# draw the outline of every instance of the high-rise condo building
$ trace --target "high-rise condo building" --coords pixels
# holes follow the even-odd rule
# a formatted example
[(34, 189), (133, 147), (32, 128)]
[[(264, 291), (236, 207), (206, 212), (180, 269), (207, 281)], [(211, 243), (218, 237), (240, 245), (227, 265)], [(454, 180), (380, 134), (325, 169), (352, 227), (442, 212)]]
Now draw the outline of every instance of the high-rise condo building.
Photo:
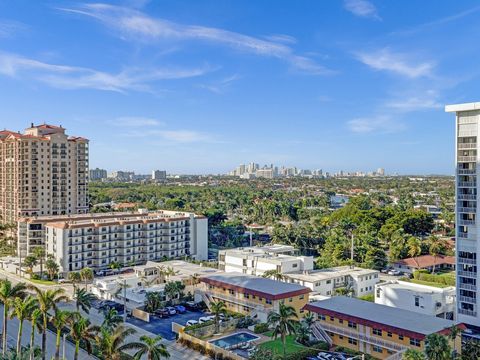
[(480, 327), (480, 321), (478, 288), (480, 279), (478, 271), (478, 254), (480, 250), (480, 224), (478, 220), (477, 197), (479, 185), (477, 181), (478, 173), (477, 167), (478, 157), (478, 143), (480, 116), (480, 102), (445, 106), (445, 111), (456, 113), (456, 247), (456, 264), (457, 312), (459, 321)]
[(87, 193), (88, 175), (88, 140), (81, 137), (68, 137), (63, 127), (43, 124), (36, 126), (32, 123), (23, 133), (6, 130), (0, 131), (0, 222), (5, 223), (16, 222), (19, 217), (30, 216), (73, 214), (86, 213), (88, 209)]
[(107, 178), (107, 170), (98, 168), (94, 169), (89, 170), (90, 178), (88, 178), (92, 181), (99, 181), (103, 180)]

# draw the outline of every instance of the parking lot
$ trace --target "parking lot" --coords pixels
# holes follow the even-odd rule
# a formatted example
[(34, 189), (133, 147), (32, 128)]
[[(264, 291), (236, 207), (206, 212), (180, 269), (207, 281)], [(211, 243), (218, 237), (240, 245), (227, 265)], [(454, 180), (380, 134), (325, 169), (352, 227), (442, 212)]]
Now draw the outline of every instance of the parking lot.
[(171, 330), (173, 321), (181, 325), (185, 325), (188, 320), (197, 320), (201, 317), (207, 315), (201, 311), (187, 311), (183, 314), (179, 314), (173, 315), (167, 318), (160, 318), (154, 315), (150, 315), (150, 322), (145, 322), (141, 320), (131, 317), (129, 317), (126, 321), (147, 331), (155, 334), (160, 335), (165, 339), (170, 340), (174, 340), (176, 336)]

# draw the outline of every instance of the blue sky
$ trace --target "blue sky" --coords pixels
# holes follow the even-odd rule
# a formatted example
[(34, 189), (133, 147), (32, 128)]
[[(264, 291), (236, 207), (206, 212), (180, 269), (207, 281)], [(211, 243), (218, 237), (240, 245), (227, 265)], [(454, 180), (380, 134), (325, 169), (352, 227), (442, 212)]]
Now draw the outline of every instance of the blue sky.
[(454, 118), (442, 108), (447, 103), (478, 101), (479, 47), (474, 45), (480, 34), (480, 5), (477, 1), (401, 0), (379, 1), (354, 0), (336, 1), (257, 1), (179, 0), (91, 2), (17, 0), (0, 2), (0, 116), (2, 127), (20, 131), (32, 122), (62, 124), (70, 134), (88, 137), (91, 141), (90, 166), (111, 169), (131, 169), (141, 173), (157, 168), (173, 173), (220, 173), (250, 161), (328, 170), (371, 170), (384, 166), (387, 171), (408, 174), (434, 173), (452, 174), (454, 159)]

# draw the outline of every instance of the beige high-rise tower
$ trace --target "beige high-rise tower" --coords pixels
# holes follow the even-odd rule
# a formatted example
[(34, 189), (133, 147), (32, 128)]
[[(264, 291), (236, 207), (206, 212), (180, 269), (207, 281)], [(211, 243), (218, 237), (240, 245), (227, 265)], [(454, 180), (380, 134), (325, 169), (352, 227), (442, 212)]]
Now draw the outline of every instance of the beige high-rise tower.
[(87, 191), (88, 179), (88, 140), (80, 137), (68, 137), (63, 127), (43, 124), (35, 127), (33, 123), (22, 133), (5, 130), (0, 132), (0, 223), (12, 223), (17, 221), (19, 217), (30, 216), (73, 214), (86, 213), (88, 209)]

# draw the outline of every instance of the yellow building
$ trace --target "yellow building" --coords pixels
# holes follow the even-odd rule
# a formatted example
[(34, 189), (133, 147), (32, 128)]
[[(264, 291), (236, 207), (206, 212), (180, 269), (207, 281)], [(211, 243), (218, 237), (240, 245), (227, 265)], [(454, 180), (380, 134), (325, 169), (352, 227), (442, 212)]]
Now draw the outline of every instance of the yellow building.
[(212, 301), (223, 301), (229, 310), (245, 314), (264, 322), (267, 318), (269, 311), (278, 311), (280, 304), (291, 306), (296, 310), (298, 316), (301, 317), (304, 311), (303, 308), (308, 303), (310, 290), (309, 288), (296, 284), (286, 283), (270, 279), (237, 273), (223, 273), (202, 277), (200, 280), (204, 287), (199, 291), (207, 305)]
[[(401, 360), (402, 352), (409, 348), (421, 351), (424, 349), (426, 336), (435, 333), (447, 335), (455, 322), (402, 309), (396, 308), (348, 297), (339, 296), (307, 304), (304, 309), (316, 315), (317, 320), (313, 327), (313, 331), (316, 336), (323, 339), (336, 346), (341, 346), (370, 355), (378, 359)], [(456, 341), (456, 350), (461, 348), (461, 339), (459, 335)], [(458, 328), (465, 328), (463, 324), (457, 324)]]

